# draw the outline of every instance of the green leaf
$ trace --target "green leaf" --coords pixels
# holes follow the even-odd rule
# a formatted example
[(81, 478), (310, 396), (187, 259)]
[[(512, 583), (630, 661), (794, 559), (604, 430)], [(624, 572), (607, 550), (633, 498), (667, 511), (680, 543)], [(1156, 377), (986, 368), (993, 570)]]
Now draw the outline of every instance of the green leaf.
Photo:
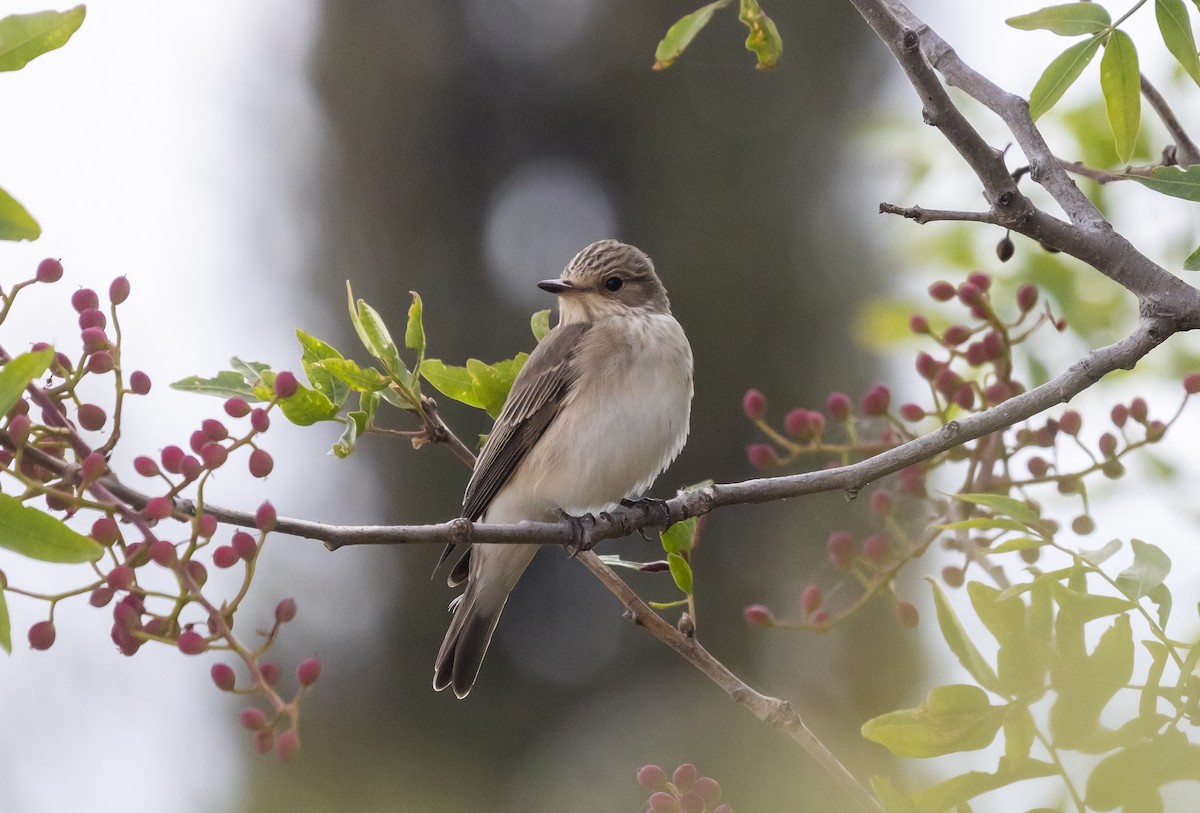
[(1173, 603), (1173, 599), (1171, 594), (1165, 583), (1159, 585), (1147, 592), (1146, 596), (1150, 601), (1156, 605), (1159, 627), (1165, 630)]
[(1048, 661), (1032, 648), (1028, 635), (1025, 603), (1019, 596), (1001, 599), (999, 590), (974, 580), (967, 585), (968, 593), (976, 614), (999, 644), (997, 656), (997, 678), (1008, 696), (1031, 696), (1043, 690)]
[(709, 22), (715, 11), (728, 5), (731, 0), (718, 0), (702, 7), (680, 19), (670, 27), (656, 48), (653, 70), (662, 70), (670, 67), (684, 51), (695, 37)]
[(1155, 167), (1152, 171), (1152, 177), (1146, 177), (1138, 175), (1127, 175), (1126, 177), (1160, 193), (1194, 202), (1200, 202), (1200, 163), (1183, 169), (1176, 167)]
[(908, 795), (895, 788), (887, 777), (874, 776), (870, 778), (871, 789), (887, 813), (920, 813)]
[(1116, 581), (1118, 588), (1130, 598), (1136, 600), (1141, 598), (1163, 583), (1171, 568), (1171, 559), (1157, 546), (1132, 538), (1131, 543), (1134, 554), (1134, 562), (1126, 569), (1119, 574)]
[(1082, 549), (1079, 552), (1081, 558), (1093, 565), (1098, 566), (1116, 554), (1122, 548), (1122, 542), (1118, 539), (1112, 539), (1101, 548), (1092, 550)]
[(407, 348), (416, 351), (418, 368), (424, 357), (426, 345), (426, 338), (423, 326), (423, 306), (421, 298), (416, 292), (410, 291), (413, 301), (409, 308), (405, 336), (405, 344)]
[(1006, 24), (1017, 29), (1028, 30), (1044, 29), (1063, 36), (1074, 36), (1084, 34), (1094, 34), (1105, 30), (1111, 23), (1111, 19), (1106, 9), (1096, 3), (1088, 2), (1072, 2), (1065, 4), (1048, 7), (1032, 13), (1016, 16), (1005, 20)]
[(472, 376), (465, 367), (447, 365), (439, 359), (427, 359), (421, 364), (420, 373), (432, 386), (444, 395), (452, 399), (482, 409), (483, 405), (474, 394), (474, 382)]
[(1014, 551), (1039, 548), (1047, 545), (1047, 540), (1038, 538), (1024, 537), (1019, 537), (1006, 540), (1000, 544), (983, 550), (985, 553), (994, 554), (1010, 552)]
[(949, 810), (963, 810), (970, 799), (983, 794), (1021, 781), (1055, 775), (1058, 771), (1053, 764), (1038, 760), (1027, 760), (1014, 766), (1003, 758), (996, 773), (972, 771), (951, 778), (934, 786), (914, 794), (913, 799), (921, 813), (942, 813)]
[(243, 376), (237, 372), (229, 371), (221, 371), (215, 377), (206, 379), (195, 375), (170, 384), (172, 389), (226, 398), (237, 397), (253, 402), (265, 400), (258, 395), (251, 385), (247, 384)]
[(0, 187), (0, 240), (18, 241), (22, 240), (35, 241), (41, 234), (40, 226), (24, 207), (3, 189)]
[(83, 22), (86, 12), (85, 7), (81, 5), (64, 12), (48, 11), (29, 14), (8, 16), (0, 20), (0, 71), (13, 71), (21, 68), (38, 56), (61, 47), (66, 43)]
[(996, 514), (1010, 517), (1015, 520), (1026, 525), (1035, 522), (1040, 518), (1040, 514), (1025, 501), (1003, 495), (987, 494), (958, 493), (952, 496), (956, 499), (983, 506), (991, 510)]
[(1132, 39), (1124, 31), (1116, 30), (1109, 36), (1101, 62), (1100, 80), (1111, 128), (1114, 136), (1116, 153), (1120, 162), (1125, 163), (1131, 160), (1137, 145), (1137, 137), (1140, 127), (1140, 76), (1137, 51)]
[(1194, 81), (1200, 85), (1200, 60), (1197, 55), (1197, 47), (1187, 10), (1182, 0), (1156, 0), (1155, 7), (1157, 22), (1164, 42), (1170, 52)]
[[(933, 526), (938, 529), (945, 530), (979, 529), (998, 530), (1008, 530), (1020, 532), (1028, 531), (1027, 525), (1005, 517), (975, 517), (968, 520)], [(1045, 544), (1043, 539), (1040, 544)], [(993, 552), (1001, 552), (994, 549)]]
[(1105, 750), (1105, 738), (1109, 732), (1100, 726), (1100, 715), (1113, 696), (1131, 680), (1134, 663), (1134, 649), (1129, 615), (1120, 615), (1103, 634), (1091, 655), (1082, 654), (1082, 625), (1069, 609), (1062, 608), (1059, 614), (1057, 628), (1061, 661), (1051, 677), (1057, 695), (1049, 715), (1049, 726), (1056, 746), (1087, 751)]
[(922, 705), (914, 709), (896, 711), (868, 720), (861, 728), (862, 737), (885, 747), (895, 755), (918, 758), (924, 758), (984, 748), (992, 743), (1003, 721), (1004, 707), (991, 706), (984, 690), (972, 685), (958, 684), (933, 688)]
[(279, 405), (284, 417), (292, 423), (301, 426), (307, 426), (321, 421), (335, 419), (339, 411), (340, 407), (319, 391), (299, 384), (297, 392), (290, 397), (280, 401)]
[[(230, 361), (231, 365), (235, 371), (240, 373), (247, 384), (254, 385), (261, 382), (266, 374), (270, 372), (270, 365), (261, 362), (247, 361), (241, 359), (235, 356)], [(273, 386), (274, 377), (272, 372), (270, 382)]]
[(1018, 765), (1030, 758), (1030, 754), (1036, 733), (1036, 724), (1027, 706), (1020, 703), (1014, 703), (1008, 709), (1004, 718), (1003, 727), (1005, 742), (1005, 757), (1009, 764)]
[(698, 522), (698, 518), (692, 517), (673, 524), (664, 531), (661, 536), (663, 548), (668, 553), (680, 553), (689, 552), (692, 548)]
[(1092, 770), (1086, 786), (1086, 803), (1089, 808), (1101, 811), (1109, 811), (1121, 808), (1129, 813), (1133, 811), (1163, 811), (1163, 802), (1158, 788), (1167, 783), (1186, 780), (1200, 781), (1200, 745), (1189, 743), (1182, 732), (1174, 731), (1119, 751), (1105, 758)]
[(313, 364), (314, 371), (323, 372), (347, 387), (357, 392), (376, 392), (385, 389), (389, 386), (389, 380), (373, 367), (362, 368), (353, 360), (337, 358), (329, 358)]
[(1200, 271), (1200, 247), (1198, 247), (1183, 261), (1183, 270), (1190, 271)]
[(929, 580), (933, 589), (937, 619), (943, 636), (952, 651), (960, 662), (981, 686), (999, 692), (1001, 688), (998, 678), (991, 666), (982, 656), (960, 622), (943, 590), (936, 581)]
[(1101, 37), (1094, 36), (1068, 48), (1051, 62), (1037, 81), (1029, 97), (1030, 113), (1035, 120), (1054, 106), (1066, 91), (1078, 78), (1093, 58), (1101, 42)]
[(46, 371), (53, 360), (55, 353), (53, 349), (49, 348), (41, 351), (23, 353), (11, 359), (0, 368), (0, 414), (5, 414), (21, 399), (27, 386)]
[(466, 368), (447, 365), (438, 359), (428, 359), (423, 362), (420, 369), (422, 376), (440, 392), (448, 397), (474, 407), (484, 409), (493, 419), (498, 416), (514, 380), (528, 358), (527, 353), (518, 353), (516, 357), (489, 365), (476, 359), (468, 359)]
[(37, 560), (56, 563), (73, 563), (94, 562), (101, 558), (104, 550), (97, 542), (75, 531), (58, 519), (40, 510), (23, 504), (7, 494), (0, 494), (0, 547)]
[(1061, 609), (1074, 613), (1085, 622), (1106, 616), (1124, 613), (1134, 607), (1134, 602), (1121, 597), (1083, 592), (1071, 588), (1058, 582), (1052, 582), (1051, 593)]
[(1169, 649), (1158, 641), (1142, 641), (1143, 645), (1151, 655), (1152, 661), (1142, 688), (1139, 703), (1139, 717), (1150, 718), (1155, 716), (1157, 709), (1160, 684), (1169, 655)]
[(362, 299), (355, 301), (348, 281), (347, 290), (352, 323), (360, 340), (371, 355), (380, 360), (389, 374), (395, 375), (400, 369), (405, 369), (400, 361), (399, 351), (387, 327), (379, 313)]
[(11, 623), (6, 600), (3, 588), (0, 586), (0, 647), (7, 653), (11, 654), (12, 649), (11, 634)]
[(676, 584), (682, 592), (690, 596), (693, 590), (693, 575), (691, 567), (685, 558), (678, 553), (673, 552), (668, 554), (668, 564), (670, 572)]
[(550, 329), (549, 321), (550, 317), (550, 309), (534, 312), (531, 318), (531, 329), (536, 341), (540, 342), (546, 336)]
[(756, 69), (763, 70), (774, 68), (782, 54), (783, 46), (782, 41), (774, 21), (763, 12), (758, 0), (740, 0), (739, 20), (750, 30), (745, 43), (746, 49), (756, 54), (757, 60)]
[(326, 342), (297, 329), (296, 334), (302, 348), (302, 366), (306, 376), (313, 387), (339, 406), (345, 402), (350, 389), (345, 383), (334, 376), (320, 363), (326, 360), (343, 360), (342, 354)]
[(358, 437), (361, 431), (366, 412), (350, 412), (343, 420), (344, 428), (338, 439), (331, 448), (332, 453), (339, 459), (343, 459), (349, 456), (354, 451)]

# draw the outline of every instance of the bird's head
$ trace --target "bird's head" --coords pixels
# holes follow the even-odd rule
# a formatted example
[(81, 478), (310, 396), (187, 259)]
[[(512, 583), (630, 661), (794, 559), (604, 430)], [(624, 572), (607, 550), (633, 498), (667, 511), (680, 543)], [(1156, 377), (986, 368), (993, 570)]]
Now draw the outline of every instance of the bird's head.
[(666, 291), (656, 274), (650, 258), (635, 246), (609, 239), (596, 242), (579, 252), (568, 264), (558, 279), (546, 280), (538, 283), (539, 287), (559, 296), (561, 323), (592, 321), (604, 316), (617, 315), (631, 315), (640, 312), (655, 314), (670, 314), (670, 309)]

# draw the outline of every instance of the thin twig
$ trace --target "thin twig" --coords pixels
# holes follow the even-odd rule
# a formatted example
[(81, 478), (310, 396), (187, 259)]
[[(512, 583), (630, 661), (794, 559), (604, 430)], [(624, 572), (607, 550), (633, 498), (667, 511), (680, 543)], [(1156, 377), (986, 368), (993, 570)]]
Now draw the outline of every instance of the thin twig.
[(955, 221), (978, 222), (993, 224), (998, 224), (998, 218), (994, 212), (977, 212), (929, 209), (918, 206), (910, 207), (903, 207), (884, 202), (879, 205), (879, 213), (899, 215), (912, 220), (921, 225), (936, 221)]
[(1178, 163), (1184, 167), (1200, 163), (1200, 150), (1186, 131), (1168, 103), (1146, 76), (1141, 73), (1140, 78), (1141, 92), (1164, 124), (1175, 143), (1175, 156)]

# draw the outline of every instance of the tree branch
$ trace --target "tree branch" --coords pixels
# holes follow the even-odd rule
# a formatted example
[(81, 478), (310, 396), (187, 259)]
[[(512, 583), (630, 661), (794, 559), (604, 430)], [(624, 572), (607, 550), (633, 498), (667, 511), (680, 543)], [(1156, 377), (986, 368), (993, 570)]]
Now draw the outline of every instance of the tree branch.
[(1176, 115), (1165, 99), (1145, 75), (1141, 73), (1140, 78), (1141, 92), (1164, 124), (1175, 143), (1175, 157), (1178, 164), (1184, 167), (1200, 163), (1200, 150), (1183, 127)]
[(912, 220), (921, 225), (936, 221), (956, 221), (979, 222), (999, 225), (997, 216), (992, 212), (976, 212), (928, 209), (919, 206), (909, 207), (902, 207), (886, 202), (879, 204), (879, 213), (899, 215)]

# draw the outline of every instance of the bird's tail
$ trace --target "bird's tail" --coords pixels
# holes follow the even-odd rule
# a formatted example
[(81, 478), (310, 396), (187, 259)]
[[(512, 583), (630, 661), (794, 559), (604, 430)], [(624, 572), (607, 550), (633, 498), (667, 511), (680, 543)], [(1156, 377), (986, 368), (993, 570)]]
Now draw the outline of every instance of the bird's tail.
[(510, 592), (537, 550), (537, 545), (474, 545), (469, 552), (471, 559), (465, 592), (452, 604), (454, 614), (436, 659), (433, 686), (438, 692), (450, 686), (458, 698), (466, 697), (477, 679), (481, 665)]

